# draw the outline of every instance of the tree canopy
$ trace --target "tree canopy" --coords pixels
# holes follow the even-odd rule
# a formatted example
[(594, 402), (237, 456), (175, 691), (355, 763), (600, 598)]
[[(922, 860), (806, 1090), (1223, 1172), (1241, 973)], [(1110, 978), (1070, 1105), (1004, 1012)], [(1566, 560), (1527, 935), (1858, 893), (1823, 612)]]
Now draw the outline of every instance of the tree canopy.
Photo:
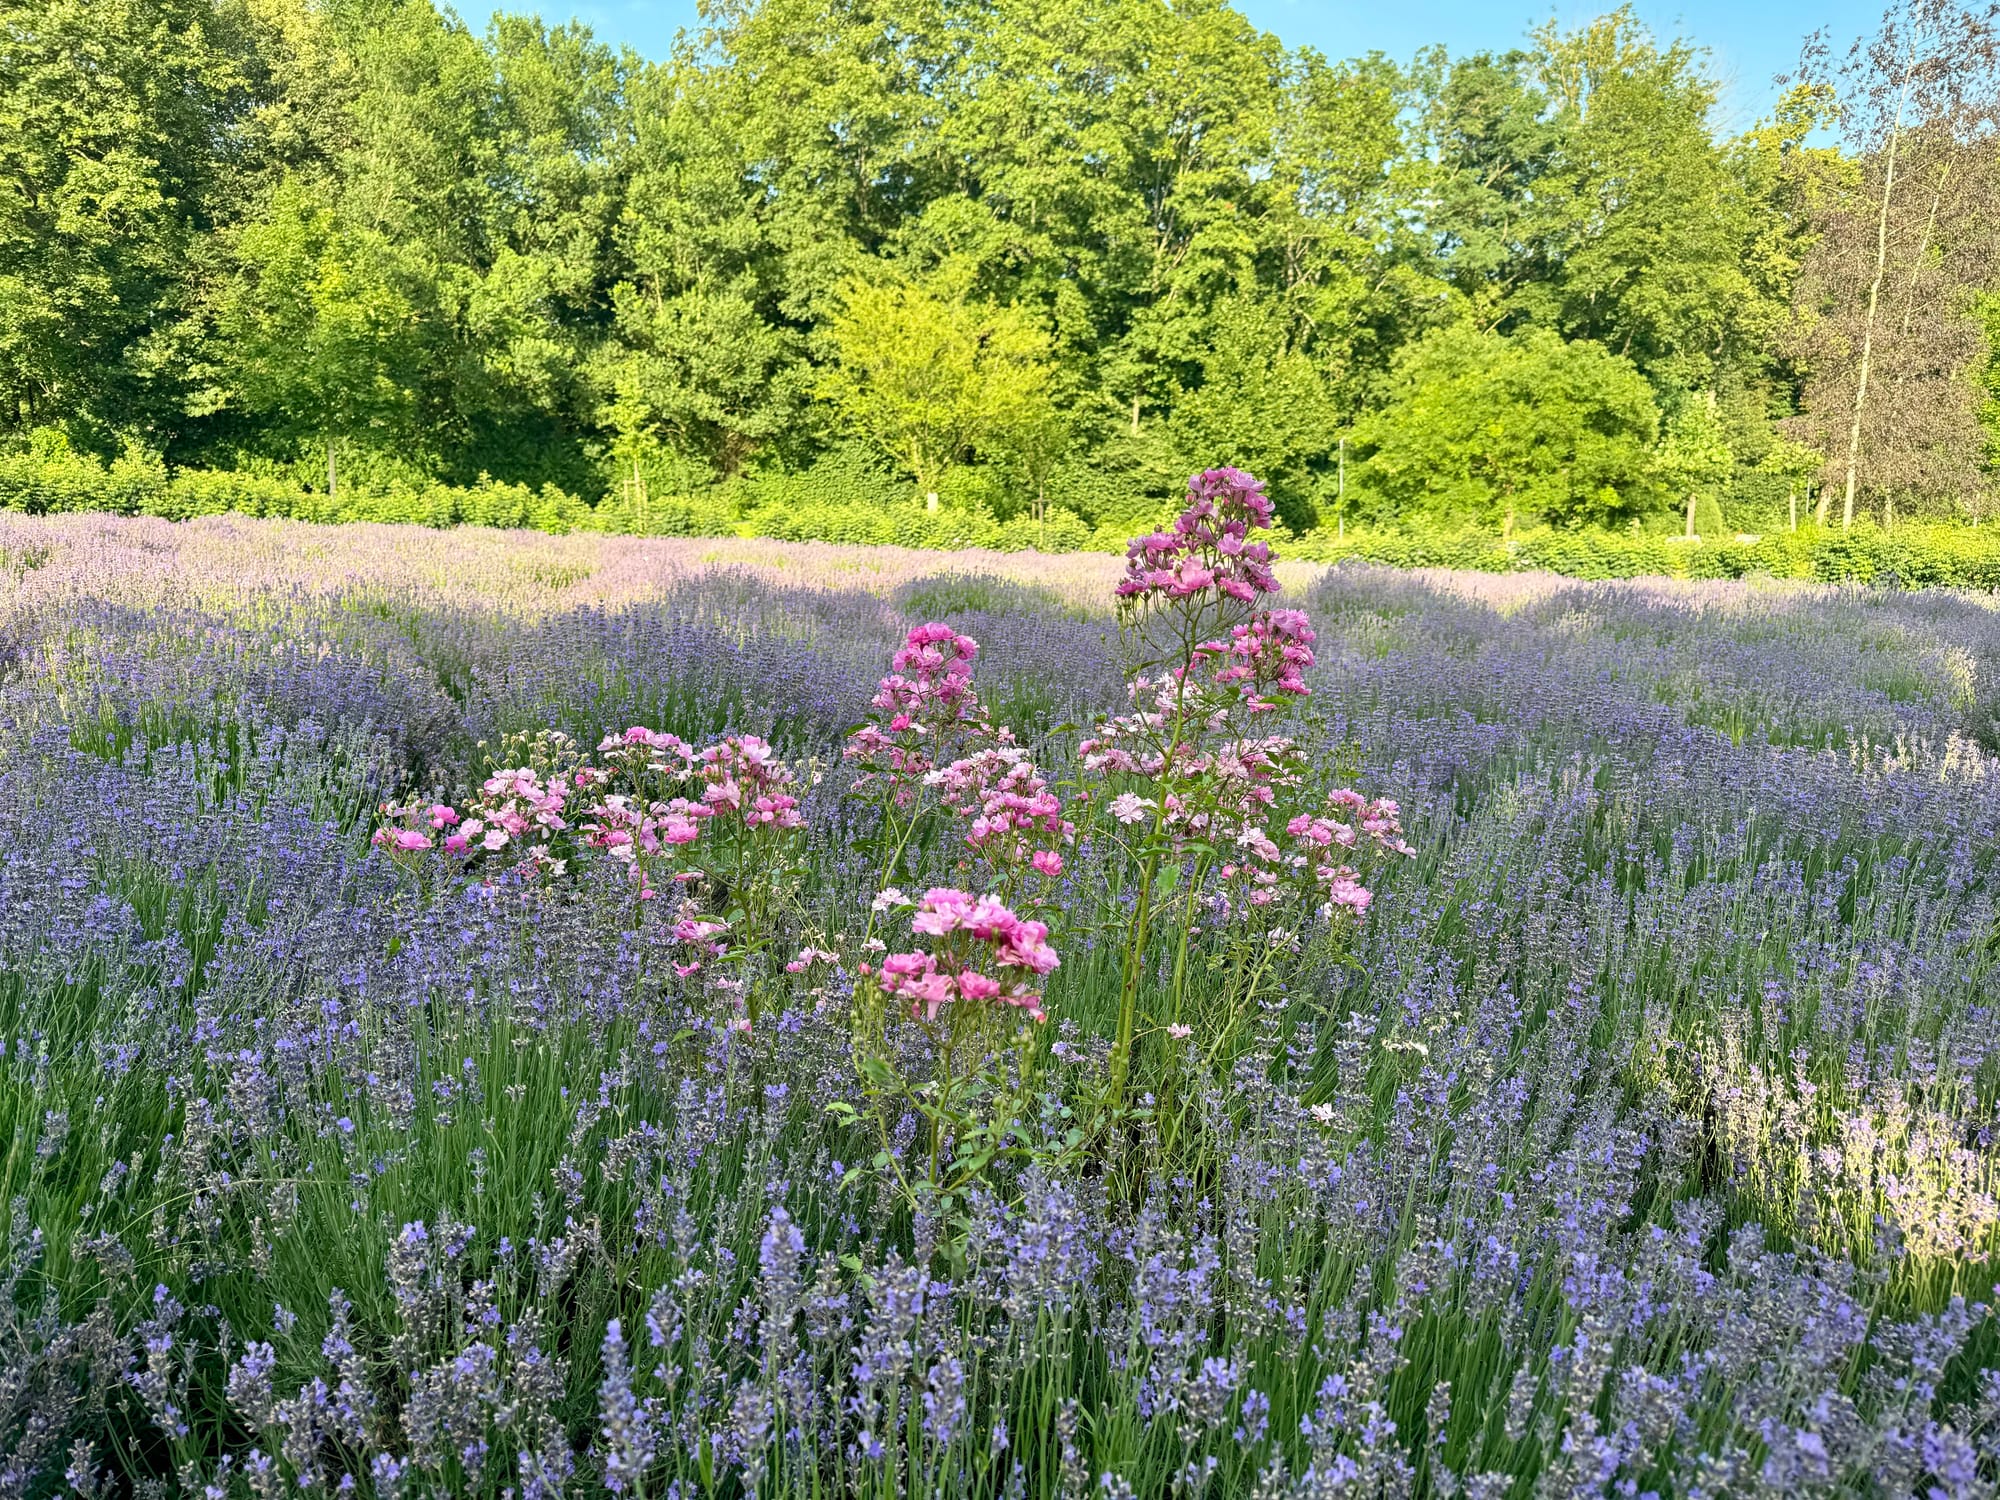
[[(717, 0), (702, 32), (660, 60), (606, 47), (582, 27), (500, 14), (481, 33), (432, 0), (0, 0), (0, 445), (54, 432), (79, 449), (328, 480), (331, 452), (349, 475), (549, 483), (594, 496), (629, 472), (682, 487), (810, 468), (838, 449), (907, 488), (1040, 515), (1052, 496), (1093, 522), (1147, 511), (1196, 467), (1227, 460), (1263, 474), (1291, 526), (1330, 515), (1344, 439), (1353, 453), (1347, 513), (1673, 526), (1688, 496), (1674, 469), (1696, 424), (1726, 458), (1716, 496), (1762, 465), (1780, 431), (1830, 473), (1844, 462), (1876, 221), (1890, 215), (1889, 313), (1867, 324), (1879, 398), (1865, 407), (1859, 481), (1945, 508), (1992, 477), (2000, 227), (1983, 209), (2000, 165), (1977, 88), (1930, 86), (1892, 133), (1865, 106), (1884, 66), (1812, 67), (1751, 130), (1717, 130), (1717, 82), (1693, 40), (1652, 36), (1625, 7), (1571, 29), (1544, 25), (1510, 52), (1336, 59), (1285, 47), (1220, 0)], [(1892, 139), (1910, 187), (1883, 193)]]

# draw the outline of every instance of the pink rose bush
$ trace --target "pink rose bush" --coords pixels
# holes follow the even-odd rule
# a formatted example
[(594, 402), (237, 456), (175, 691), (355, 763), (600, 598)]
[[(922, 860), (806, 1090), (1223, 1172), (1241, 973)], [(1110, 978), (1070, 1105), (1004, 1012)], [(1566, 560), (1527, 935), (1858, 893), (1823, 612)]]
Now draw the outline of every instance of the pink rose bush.
[(1057, 796), (1008, 728), (991, 723), (971, 681), (978, 642), (940, 622), (913, 626), (870, 702), (875, 716), (848, 737), (843, 757), (859, 770), (855, 790), (879, 803), (883, 815), (881, 883), (893, 881), (906, 851), (940, 817), (959, 826), (958, 839), (984, 877), (995, 881), (1011, 899), (1020, 894), (1025, 876), (1055, 877), (1065, 868), (1061, 850), (1076, 834)]
[(804, 827), (797, 800), (789, 790), (796, 781), (793, 771), (775, 756), (769, 744), (753, 736), (731, 736), (703, 749), (696, 758), (697, 773), (702, 784), (701, 802), (712, 811), (739, 817), (746, 827), (784, 832)]
[[(1147, 1080), (1170, 1136), (1174, 1082), (1185, 1068), (1220, 1062), (1242, 1043), (1249, 1017), (1317, 955), (1337, 961), (1373, 901), (1373, 870), (1410, 853), (1396, 804), (1335, 784), (1306, 756), (1292, 719), (1310, 695), (1316, 634), (1304, 611), (1275, 604), (1271, 502), (1252, 476), (1224, 468), (1193, 476), (1185, 509), (1169, 528), (1133, 540), (1115, 596), (1130, 660), (1127, 711), (1103, 717), (1073, 747), (1050, 752), (1066, 777), (1051, 777), (1006, 726), (994, 724), (974, 684), (979, 642), (942, 621), (909, 628), (843, 751), (853, 795), (876, 808), (879, 879), (858, 935), (835, 912), (809, 913), (797, 902), (796, 853), (807, 833), (800, 778), (765, 740), (734, 734), (702, 746), (641, 725), (605, 736), (587, 757), (556, 735), (525, 744), (462, 801), (390, 807), (374, 842), (398, 862), (488, 881), (512, 874), (544, 888), (595, 862), (621, 869), (645, 919), (665, 922), (675, 976), (729, 998), (731, 1028), (753, 1030), (765, 988), (812, 984), (814, 997), (849, 993), (859, 1091), (882, 1143), (876, 1161), (915, 1201), (953, 1201), (995, 1157), (1025, 1149), (1022, 1121), (1065, 943), (1108, 936), (1120, 978), (1117, 1020), (1099, 1108), (1115, 1118), (1142, 1048), (1158, 1047)], [(928, 1166), (896, 1144), (912, 1116), (928, 1124)], [(914, 901), (896, 888), (899, 878), (924, 886)]]
[[(874, 700), (878, 718), (852, 736), (846, 753), (884, 807), (885, 886), (927, 826), (973, 851), (988, 893), (933, 887), (916, 907), (911, 930), (935, 940), (862, 967), (860, 993), (883, 1002), (856, 1031), (856, 1059), (870, 1085), (887, 1151), (887, 1105), (926, 1114), (940, 1139), (969, 1133), (991, 1141), (997, 1126), (948, 1075), (963, 1050), (941, 1049), (936, 1089), (962, 1103), (953, 1115), (897, 1064), (895, 1044), (882, 1032), (898, 1014), (935, 1029), (1011, 1007), (1038, 1022), (1048, 1011), (1039, 987), (1004, 955), (1006, 931), (1031, 933), (1027, 951), (1055, 953), (1045, 924), (1020, 922), (1009, 903), (1025, 876), (1060, 877), (1073, 844), (1123, 852), (1129, 871), (1100, 894), (1095, 927), (1120, 933), (1121, 993), (1106, 1101), (1117, 1110), (1140, 1038), (1156, 1030), (1177, 1044), (1196, 1038), (1211, 1062), (1237, 1043), (1255, 1006), (1284, 985), (1307, 955), (1306, 930), (1336, 959), (1374, 898), (1366, 874), (1374, 861), (1410, 855), (1395, 802), (1370, 800), (1345, 786), (1324, 792), (1296, 738), (1272, 725), (1309, 696), (1316, 635), (1304, 611), (1267, 605), (1277, 586), (1269, 546), (1253, 534), (1271, 527), (1272, 506), (1252, 477), (1220, 469), (1193, 478), (1187, 507), (1171, 528), (1133, 541), (1116, 595), (1133, 658), (1128, 712), (1103, 719), (1075, 748), (1076, 781), (1067, 804), (1005, 728), (987, 723), (971, 680), (977, 645), (942, 623), (912, 629)], [(877, 916), (909, 904), (892, 886), (874, 903)], [(941, 747), (952, 741), (968, 748), (954, 760)], [(1143, 983), (1165, 968), (1164, 987)], [(1162, 1061), (1170, 1078), (1181, 1053)]]
[(1073, 841), (1076, 826), (1064, 816), (1063, 806), (1025, 751), (1009, 743), (992, 744), (927, 775), (926, 784), (937, 792), (943, 808), (963, 826), (962, 842), (986, 864), (990, 872), (1010, 887), (1026, 869), (1047, 876), (1059, 875), (1063, 867), (1061, 847)]
[(442, 804), (382, 808), (389, 821), (375, 831), (371, 840), (376, 847), (405, 855), (419, 855), (432, 850), (468, 865), (488, 864), (522, 868), (539, 874), (560, 875), (567, 869), (575, 829), (567, 815), (572, 789), (525, 766), (499, 769), (481, 783), (476, 794), (461, 809)]
[[(1303, 610), (1265, 607), (1278, 588), (1269, 545), (1254, 536), (1272, 525), (1273, 507), (1255, 478), (1231, 468), (1194, 475), (1186, 507), (1170, 529), (1133, 540), (1116, 594), (1136, 665), (1130, 682), (1131, 712), (1104, 719), (1077, 749), (1088, 796), (1101, 800), (1137, 866), (1136, 899), (1125, 915), (1121, 990), (1109, 1095), (1120, 1103), (1140, 1032), (1142, 980), (1153, 963), (1156, 930), (1180, 932), (1168, 989), (1154, 1021), (1178, 1030), (1192, 993), (1190, 951), (1199, 901), (1206, 901), (1211, 926), (1203, 934), (1224, 972), (1239, 976), (1220, 997), (1208, 997), (1206, 1022), (1224, 1041), (1286, 969), (1274, 956), (1299, 945), (1298, 896), (1310, 889), (1318, 912), (1329, 924), (1360, 919), (1372, 898), (1355, 866), (1333, 860), (1327, 850), (1353, 847), (1338, 834), (1355, 826), (1311, 814), (1283, 815), (1309, 780), (1296, 739), (1258, 726), (1308, 698), (1316, 635)], [(1368, 804), (1354, 792), (1334, 795), (1361, 800), (1378, 827), (1365, 828), (1373, 853), (1405, 854), (1392, 804)], [(1186, 877), (1163, 883), (1166, 870), (1183, 871)]]
[(1057, 968), (1060, 961), (1043, 922), (1022, 919), (995, 897), (976, 897), (952, 888), (933, 888), (917, 903), (911, 921), (912, 934), (934, 940), (929, 948), (886, 955), (874, 971), (865, 963), (860, 971), (864, 978), (873, 977), (887, 997), (905, 1003), (914, 1018), (935, 1022), (944, 1008), (957, 1002), (1017, 1007), (1035, 1022), (1046, 1019), (1035, 981)]
[[(875, 1165), (892, 1175), (913, 1205), (953, 1206), (998, 1155), (1023, 1149), (1016, 1132), (1033, 1073), (1034, 1047), (1026, 1027), (1014, 1036), (1014, 1066), (1006, 1066), (1008, 1017), (1046, 1020), (1040, 981), (1061, 965), (1044, 922), (1021, 917), (999, 898), (935, 886), (914, 902), (892, 887), (872, 903), (876, 914), (908, 909), (912, 946), (859, 965), (854, 1017), (854, 1057), (869, 1113), (881, 1144)], [(900, 1120), (913, 1117), (924, 1122), (927, 1152), (909, 1159), (894, 1146)], [(912, 1066), (911, 1048), (893, 1037), (896, 1017), (921, 1031), (923, 1066)]]
[[(761, 737), (733, 734), (699, 749), (671, 733), (635, 726), (603, 738), (587, 760), (561, 735), (543, 734), (513, 744), (531, 763), (494, 771), (460, 807), (442, 803), (387, 806), (372, 843), (411, 869), (492, 883), (507, 877), (522, 880), (531, 892), (600, 861), (623, 872), (623, 882), (640, 904), (657, 903), (665, 890), (676, 895), (666, 916), (680, 953), (671, 966), (682, 980), (749, 958), (769, 940), (770, 914), (786, 900), (797, 873), (796, 839), (804, 829), (795, 773)], [(754, 1016), (757, 990), (744, 989), (739, 1010)]]
[(1188, 504), (1169, 530), (1136, 538), (1129, 544), (1126, 575), (1115, 588), (1120, 604), (1179, 603), (1215, 597), (1248, 605), (1278, 589), (1268, 544), (1250, 539), (1251, 530), (1270, 528), (1274, 508), (1257, 480), (1240, 470), (1222, 468), (1202, 472), (1189, 481)]
[(465, 873), (496, 874), (503, 870), (559, 876), (578, 858), (606, 857), (626, 867), (641, 899), (655, 898), (654, 876), (685, 884), (697, 882), (717, 868), (709, 850), (742, 842), (745, 836), (788, 833), (804, 828), (792, 772), (765, 741), (752, 735), (730, 736), (699, 750), (672, 734), (635, 726), (601, 740), (595, 761), (576, 760), (554, 775), (527, 766), (494, 771), (460, 808), (445, 804), (384, 805), (385, 822), (371, 835), (374, 846), (396, 855), (438, 854)]
[(871, 704), (875, 717), (850, 737), (844, 755), (862, 770), (862, 782), (887, 782), (892, 796), (903, 800), (913, 794), (913, 785), (968, 739), (991, 737), (994, 732), (970, 680), (979, 647), (976, 641), (940, 623), (926, 623), (909, 631), (904, 644), (892, 657), (890, 674), (882, 678)]

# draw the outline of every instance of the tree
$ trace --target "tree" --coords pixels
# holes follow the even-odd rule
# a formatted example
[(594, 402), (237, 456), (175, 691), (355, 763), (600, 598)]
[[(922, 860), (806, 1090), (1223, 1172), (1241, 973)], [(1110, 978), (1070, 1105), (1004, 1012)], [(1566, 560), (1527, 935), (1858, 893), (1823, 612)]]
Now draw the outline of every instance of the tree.
[(1769, 158), (1718, 137), (1710, 122), (1718, 92), (1699, 51), (1683, 40), (1658, 43), (1625, 6), (1567, 33), (1551, 23), (1532, 33), (1532, 48), (1499, 56), (1480, 54), (1449, 67), (1434, 55), (1419, 60), (1417, 88), (1423, 154), (1430, 163), (1414, 205), (1430, 235), (1436, 260), (1478, 324), (1505, 332), (1532, 326), (1599, 343), (1634, 362), (1663, 394), (1715, 386), (1728, 368), (1759, 361), (1791, 289), (1771, 276), (1783, 263), (1764, 253), (1784, 215), (1768, 177)]
[(2000, 8), (1961, 0), (1911, 0), (1888, 14), (1879, 33), (1835, 65), (1822, 36), (1808, 47), (1801, 76), (1836, 103), (1838, 123), (1860, 172), (1851, 192), (1826, 200), (1817, 219), (1818, 238), (1800, 285), (1800, 346), (1809, 372), (1800, 434), (1823, 453), (1842, 494), (1842, 526), (1851, 528), (1863, 488), (1881, 495), (1887, 521), (1899, 496), (1908, 504), (1960, 505), (1981, 488), (1975, 369), (1985, 348), (1976, 313), (1976, 293), (2000, 285), (2000, 169), (1992, 139), (2000, 123)]
[(155, 428), (173, 419), (172, 371), (156, 385), (136, 357), (141, 344), (186, 312), (185, 268), (226, 192), (236, 125), (246, 107), (251, 26), (241, 0), (0, 0), (0, 430), (73, 423), (104, 446), (115, 429)]
[(1591, 339), (1632, 360), (1664, 390), (1712, 389), (1721, 356), (1757, 321), (1757, 289), (1746, 274), (1744, 252), (1755, 232), (1755, 210), (1708, 123), (1718, 92), (1694, 48), (1681, 40), (1658, 46), (1625, 6), (1564, 35), (1551, 23), (1536, 31), (1533, 64), (1553, 104), (1563, 143), (1551, 168), (1537, 184), (1534, 224), (1551, 255), (1549, 274), (1523, 287), (1512, 299), (1521, 316), (1573, 338)]
[(1773, 440), (1757, 466), (1760, 471), (1771, 476), (1785, 485), (1787, 496), (1788, 529), (1796, 531), (1801, 491), (1822, 468), (1820, 457), (1811, 449), (1792, 440), (1781, 437)]
[(913, 476), (918, 490), (933, 506), (944, 473), (985, 442), (1003, 447), (1011, 429), (1035, 416), (1048, 383), (1047, 338), (1020, 310), (982, 302), (967, 296), (967, 267), (949, 262), (929, 274), (850, 284), (829, 330), (836, 360), (822, 371), (819, 390), (853, 428)]
[(1273, 300), (1244, 297), (1220, 305), (1210, 335), (1212, 342), (1200, 351), (1199, 385), (1177, 395), (1164, 432), (1162, 478), (1176, 477), (1224, 460), (1265, 477), (1283, 521), (1301, 531), (1317, 523), (1317, 501), (1340, 426), (1322, 374), (1288, 330), (1283, 308)]
[[(1288, 524), (1311, 526), (1337, 466), (1338, 437), (1411, 402), (1411, 371), (1444, 380), (1423, 340), (1447, 328), (1497, 336), (1461, 378), (1511, 403), (1508, 371), (1557, 360), (1534, 330), (1616, 358), (1615, 393), (1635, 368), (1667, 411), (1712, 397), (1741, 481), (1780, 495), (1763, 463), (1774, 419), (1805, 405), (1795, 436), (1851, 466), (1872, 502), (1977, 508), (1978, 295), (1997, 289), (1989, 26), (1969, 0), (1919, 0), (1847, 71), (1821, 66), (1739, 137), (1716, 128), (1717, 87), (1699, 47), (1647, 33), (1627, 7), (1499, 54), (1336, 60), (1286, 48), (1222, 0), (713, 0), (700, 31), (655, 63), (603, 46), (582, 27), (502, 14), (480, 35), (439, 0), (0, 0), (0, 444), (45, 421), (103, 452), (136, 440), (172, 462), (314, 461), (324, 444), (420, 478), (496, 477), (593, 493), (636, 470), (674, 484), (816, 463), (841, 422), (937, 489), (953, 464), (991, 460), (1033, 504), (1141, 520), (1195, 468), (1228, 457), (1266, 473)], [(1594, 515), (1594, 492), (1533, 481), (1529, 514)], [(1657, 475), (1611, 489), (1617, 516), (1659, 489)], [(1533, 457), (1496, 450), (1484, 472), (1522, 475)], [(1385, 444), (1375, 475), (1410, 492)]]
[(1539, 184), (1557, 162), (1562, 132), (1548, 114), (1548, 100), (1529, 75), (1526, 53), (1477, 54), (1452, 65), (1435, 49), (1420, 56), (1412, 81), (1419, 103), (1419, 158), (1424, 164), (1415, 196), (1435, 263), (1464, 302), (1466, 315), (1480, 327), (1495, 328), (1508, 317), (1510, 300), (1523, 285), (1544, 272), (1544, 255), (1530, 221), (1539, 197)]
[(421, 311), (427, 289), (381, 233), (343, 224), (314, 183), (288, 177), (277, 189), (267, 215), (240, 231), (235, 246), (240, 273), (216, 309), (224, 385), (208, 399), (215, 409), (235, 402), (272, 422), (293, 441), (317, 440), (325, 449), (329, 492), (337, 486), (337, 450), (342, 443), (367, 448), (422, 449), (420, 392), (428, 362)]
[(618, 343), (601, 357), (597, 373), (613, 395), (602, 414), (619, 432), (641, 436), (678, 455), (706, 463), (725, 476), (738, 472), (757, 448), (780, 437), (797, 417), (809, 384), (809, 373), (790, 338), (761, 317), (752, 287), (740, 284), (709, 291), (691, 288), (656, 300), (630, 282), (618, 285), (613, 295)]
[(1989, 487), (2000, 481), (2000, 293), (1989, 293), (1981, 299), (1979, 316), (1984, 330), (1987, 351), (1983, 366), (1979, 372), (1980, 421), (1984, 436), (1983, 449)]
[(1389, 511), (1460, 523), (1499, 524), (1508, 535), (1521, 518), (1566, 526), (1610, 523), (1650, 512), (1659, 496), (1651, 455), (1659, 417), (1646, 382), (1630, 362), (1591, 343), (1567, 343), (1546, 330), (1527, 330), (1511, 338), (1462, 328), (1432, 332), (1398, 356), (1385, 405), (1356, 425), (1355, 445), (1362, 461), (1358, 478)]
[(810, 441), (811, 425), (800, 420), (812, 386), (806, 327), (786, 310), (784, 256), (769, 223), (773, 206), (763, 202), (725, 83), (680, 59), (640, 72), (633, 81), (627, 208), (615, 225), (619, 267), (610, 290), (611, 325), (593, 355), (592, 375), (603, 395), (597, 421), (621, 434), (621, 441), (666, 450), (724, 476), (735, 474), (763, 449), (790, 444), (795, 456)]
[(1003, 463), (1017, 475), (1029, 500), (1029, 515), (1037, 530), (1037, 546), (1045, 543), (1049, 487), (1074, 449), (1077, 426), (1069, 410), (1054, 401), (1045, 389), (1039, 397), (1026, 404), (996, 440), (996, 450)]
[(1713, 530), (1721, 531), (1726, 525), (1721, 509), (1721, 492), (1731, 473), (1734, 460), (1712, 391), (1685, 400), (1667, 422), (1656, 466), (1670, 493), (1685, 500), (1684, 536), (1692, 540), (1709, 528), (1703, 516), (1713, 517)]

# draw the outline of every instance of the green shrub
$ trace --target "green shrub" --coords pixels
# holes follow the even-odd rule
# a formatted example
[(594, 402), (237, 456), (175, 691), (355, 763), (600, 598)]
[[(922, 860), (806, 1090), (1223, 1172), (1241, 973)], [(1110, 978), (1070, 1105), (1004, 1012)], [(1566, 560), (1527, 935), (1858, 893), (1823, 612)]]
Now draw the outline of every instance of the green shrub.
[(742, 476), (724, 487), (724, 496), (746, 515), (764, 511), (791, 512), (843, 507), (890, 508), (913, 504), (916, 492), (911, 484), (890, 474), (869, 450), (855, 443), (836, 445), (820, 455), (809, 468), (798, 472), (770, 471)]
[[(642, 506), (622, 495), (594, 506), (559, 489), (486, 481), (468, 488), (441, 484), (380, 490), (344, 488), (334, 498), (279, 477), (238, 471), (168, 470), (155, 459), (136, 453), (107, 464), (53, 440), (0, 456), (0, 510), (37, 514), (90, 511), (178, 520), (228, 513), (325, 523), (368, 522), (662, 536), (734, 535), (946, 550), (963, 549), (1123, 552), (1134, 525), (1104, 522), (1093, 529), (1077, 510), (1053, 504), (1041, 528), (1023, 516), (1002, 524), (978, 501), (927, 510), (908, 490), (849, 458), (796, 475), (768, 476), (693, 495), (651, 498)], [(1745, 538), (1709, 536), (1691, 543), (1677, 536), (1628, 531), (1541, 528), (1516, 532), (1510, 545), (1491, 530), (1416, 525), (1388, 529), (1316, 530), (1286, 541), (1286, 556), (1305, 561), (1364, 560), (1402, 568), (1433, 567), (1492, 572), (1547, 571), (1590, 580), (1660, 575), (1704, 580), (1748, 576), (2000, 589), (2000, 526), (1911, 524), (1887, 532), (1866, 523), (1848, 533), (1814, 526)]]
[(1389, 384), (1387, 405), (1355, 427), (1360, 483), (1402, 516), (1420, 514), (1500, 525), (1504, 516), (1516, 524), (1609, 522), (1651, 509), (1660, 498), (1652, 473), (1659, 414), (1645, 378), (1630, 361), (1588, 341), (1567, 342), (1542, 329), (1509, 336), (1463, 328), (1439, 328), (1398, 352)]
[(968, 614), (1014, 614), (1037, 615), (1077, 613), (1061, 596), (1051, 589), (985, 573), (967, 572), (941, 574), (918, 579), (902, 586), (890, 596), (900, 612), (913, 619), (947, 619)]
[(1414, 528), (1393, 531), (1353, 530), (1342, 540), (1322, 530), (1301, 538), (1286, 550), (1290, 556), (1331, 563), (1348, 557), (1400, 567), (1446, 567), (1494, 572), (1547, 571), (1590, 580), (1662, 575), (1696, 580), (1763, 576), (1792, 579), (1885, 581), (1912, 587), (1938, 585), (2000, 589), (2000, 528), (1939, 525), (1904, 527), (1889, 533), (1867, 525), (1846, 533), (1809, 527), (1796, 532), (1773, 532), (1745, 540), (1708, 538), (1692, 542), (1668, 535), (1592, 530), (1540, 530), (1517, 533), (1510, 548), (1491, 532)]
[(1050, 553), (1066, 553), (1087, 550), (1091, 536), (1090, 528), (1075, 512), (1056, 506), (1051, 506), (1038, 533), (1030, 531), (1035, 549)]

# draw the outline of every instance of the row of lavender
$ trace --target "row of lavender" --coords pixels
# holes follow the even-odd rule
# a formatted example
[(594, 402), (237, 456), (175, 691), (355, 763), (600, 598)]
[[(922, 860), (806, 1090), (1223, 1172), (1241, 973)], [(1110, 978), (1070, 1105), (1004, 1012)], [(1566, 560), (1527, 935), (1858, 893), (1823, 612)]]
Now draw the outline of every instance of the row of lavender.
[[(1116, 749), (1130, 654), (1104, 604), (1116, 572), (974, 560), (979, 576), (931, 579), (896, 555), (800, 548), (757, 570), (672, 545), (76, 519), (6, 526), (0, 803), (0, 1121), (12, 1230), (0, 1306), (0, 1493), (823, 1494), (1991, 1494), (1995, 1475), (1993, 1110), (2000, 617), (1973, 597), (1456, 579), (1343, 569), (1287, 584), (1317, 633), (1303, 693), (1262, 693), (1298, 750), (1300, 840), (1333, 786), (1399, 801), (1415, 853), (1372, 874), (1366, 919), (1228, 945), (1258, 863), (1204, 856)], [(626, 860), (581, 858), (557, 880), (461, 879), (431, 850), (368, 852), (382, 801), (469, 816), (491, 758), (636, 725), (701, 746), (767, 741), (796, 776), (782, 897), (755, 913), (726, 874), (667, 857), (641, 903)], [(857, 724), (899, 736), (877, 680), (911, 625), (935, 616), (976, 642), (977, 723), (1012, 725), (1010, 749), (1061, 808), (1005, 880), (947, 807), (899, 820), (893, 762), (841, 755)], [(919, 1017), (971, 971), (957, 893), (992, 894), (1061, 961), (1021, 966), (1046, 1022), (978, 1010), (982, 1072), (944, 1070)], [(1137, 570), (1162, 603), (1190, 580), (1181, 558)], [(1281, 985), (1231, 986), (1247, 956), (1277, 952)], [(879, 931), (911, 959), (890, 983), (866, 947)]]

